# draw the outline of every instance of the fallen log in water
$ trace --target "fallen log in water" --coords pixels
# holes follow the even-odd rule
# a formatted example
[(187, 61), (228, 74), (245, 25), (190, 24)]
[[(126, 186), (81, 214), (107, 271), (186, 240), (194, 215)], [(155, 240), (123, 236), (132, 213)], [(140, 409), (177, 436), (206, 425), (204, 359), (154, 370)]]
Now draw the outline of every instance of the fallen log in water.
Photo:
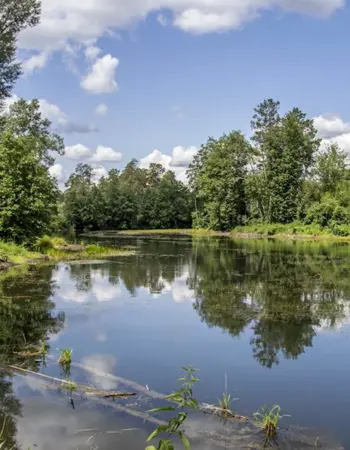
[(136, 396), (136, 393), (114, 392), (104, 390), (100, 389), (95, 389), (90, 386), (85, 385), (80, 383), (76, 383), (69, 380), (61, 379), (40, 373), (41, 372), (36, 372), (26, 369), (11, 365), (6, 366), (12, 370), (21, 372), (35, 376), (47, 379), (51, 381), (59, 382), (61, 386), (65, 386), (68, 388), (72, 388), (74, 385), (74, 390), (78, 390), (82, 391), (86, 394), (100, 396), (106, 398), (126, 398)]

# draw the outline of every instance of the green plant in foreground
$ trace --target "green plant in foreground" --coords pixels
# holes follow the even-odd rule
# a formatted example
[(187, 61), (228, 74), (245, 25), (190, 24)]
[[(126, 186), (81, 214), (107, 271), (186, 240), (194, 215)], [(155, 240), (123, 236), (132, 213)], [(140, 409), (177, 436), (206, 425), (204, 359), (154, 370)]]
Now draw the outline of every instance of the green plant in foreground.
[[(198, 402), (193, 396), (193, 385), (200, 381), (195, 375), (197, 370), (191, 366), (183, 367), (185, 375), (177, 380), (183, 383), (181, 388), (169, 395), (165, 397), (165, 399), (176, 403), (178, 407), (170, 406), (158, 408), (147, 411), (151, 412), (176, 411), (176, 409), (183, 409), (177, 415), (169, 420), (168, 424), (157, 427), (149, 436), (146, 442), (149, 442), (157, 437), (161, 433), (167, 433), (169, 437), (175, 434), (180, 437), (186, 450), (190, 450), (191, 446), (189, 441), (184, 432), (180, 430), (181, 425), (183, 424), (187, 417), (187, 412), (184, 411), (184, 408), (191, 409), (198, 409)], [(148, 446), (145, 450), (174, 450), (174, 443), (169, 439), (161, 439), (159, 442), (157, 447), (153, 445)]]
[(272, 442), (276, 439), (277, 435), (278, 424), (281, 419), (285, 417), (291, 417), (288, 415), (281, 415), (281, 409), (279, 405), (275, 405), (270, 409), (266, 407), (262, 407), (260, 410), (253, 414), (253, 417), (256, 425), (264, 432), (265, 436), (265, 444), (268, 444)]
[(231, 408), (232, 403), (236, 400), (238, 399), (236, 398), (231, 398), (231, 394), (223, 393), (222, 398), (218, 400), (220, 409), (223, 417), (228, 417), (230, 416), (234, 418), (235, 414)]
[(61, 365), (70, 365), (72, 360), (72, 354), (73, 350), (68, 348), (65, 348), (60, 350), (60, 355), (57, 362)]

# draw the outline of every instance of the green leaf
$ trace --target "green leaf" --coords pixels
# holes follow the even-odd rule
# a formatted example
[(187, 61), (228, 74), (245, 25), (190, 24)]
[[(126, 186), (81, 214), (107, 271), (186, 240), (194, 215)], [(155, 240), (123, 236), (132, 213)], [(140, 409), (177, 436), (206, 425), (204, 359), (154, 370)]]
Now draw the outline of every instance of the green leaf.
[(145, 450), (157, 450), (155, 446), (151, 445), (152, 446), (147, 446)]
[(168, 425), (163, 425), (158, 427), (148, 436), (146, 442), (148, 442), (152, 440), (156, 437), (161, 433), (168, 430)]
[(161, 440), (159, 443), (159, 450), (174, 450), (174, 447), (171, 441), (169, 440)]
[(176, 408), (170, 406), (168, 407), (163, 407), (151, 409), (146, 412), (150, 413), (166, 411), (174, 411), (175, 409)]
[(180, 431), (179, 434), (182, 440), (184, 446), (186, 450), (191, 450), (191, 446), (189, 441), (185, 434), (184, 433)]

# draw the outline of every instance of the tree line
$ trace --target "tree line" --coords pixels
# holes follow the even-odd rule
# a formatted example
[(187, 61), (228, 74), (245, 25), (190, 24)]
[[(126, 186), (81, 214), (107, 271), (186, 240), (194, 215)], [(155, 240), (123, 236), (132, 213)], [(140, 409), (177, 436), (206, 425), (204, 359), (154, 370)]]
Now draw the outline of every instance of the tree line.
[(149, 169), (140, 169), (136, 160), (132, 160), (121, 173), (114, 169), (98, 183), (94, 183), (90, 166), (80, 164), (69, 180), (63, 198), (62, 210), (67, 221), (78, 231), (85, 229), (168, 228), (194, 227), (228, 231), (238, 226), (253, 224), (285, 224), (296, 223), (327, 228), (335, 234), (350, 234), (350, 173), (347, 156), (335, 143), (325, 145), (318, 137), (312, 120), (297, 107), (280, 116), (280, 103), (269, 98), (255, 108), (251, 124), (253, 135), (249, 140), (239, 131), (235, 130), (216, 139), (210, 138), (199, 150), (187, 172), (189, 182), (187, 186), (176, 180), (173, 172), (164, 170), (160, 164), (151, 164)]
[(61, 193), (55, 178), (50, 175), (50, 168), (54, 162), (54, 155), (64, 155), (64, 140), (52, 130), (51, 123), (41, 115), (38, 100), (26, 101), (22, 99), (7, 108), (6, 101), (12, 94), (12, 89), (22, 70), (16, 59), (16, 43), (18, 35), (24, 28), (35, 26), (40, 20), (40, 0), (0, 0), (1, 25), (0, 32), (0, 239), (29, 244), (45, 233), (50, 233), (72, 229), (76, 232), (87, 230), (142, 228), (182, 228), (197, 227), (218, 230), (231, 230), (238, 226), (257, 224), (313, 224), (337, 234), (350, 235), (350, 173), (346, 154), (335, 144), (325, 145), (318, 137), (313, 121), (297, 107), (281, 115), (279, 102), (271, 99), (265, 100), (255, 109), (251, 123), (252, 135), (249, 139), (237, 129), (216, 139), (210, 138), (200, 148), (187, 172), (188, 184), (180, 182), (172, 171), (166, 171), (160, 164), (151, 164), (148, 169), (142, 169), (134, 158), (122, 171), (114, 169), (96, 183), (92, 166), (80, 163), (67, 182), (65, 190)]

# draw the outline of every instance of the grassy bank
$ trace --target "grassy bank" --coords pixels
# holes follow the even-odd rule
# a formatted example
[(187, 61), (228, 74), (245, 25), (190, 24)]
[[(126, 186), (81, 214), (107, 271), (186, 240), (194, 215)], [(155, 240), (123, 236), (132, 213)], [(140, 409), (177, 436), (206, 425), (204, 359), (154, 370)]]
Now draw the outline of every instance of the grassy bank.
[(111, 230), (90, 232), (83, 234), (81, 236), (100, 238), (111, 238), (121, 236), (145, 237), (150, 236), (211, 236), (228, 235), (229, 233), (217, 231), (208, 230), (204, 229), (148, 229), (144, 230)]
[(199, 237), (214, 236), (229, 236), (240, 239), (248, 239), (271, 238), (290, 240), (327, 240), (350, 241), (350, 226), (346, 225), (335, 225), (331, 228), (323, 228), (316, 224), (306, 225), (299, 223), (293, 223), (291, 224), (257, 224), (237, 227), (230, 232), (225, 232), (200, 229), (169, 229), (147, 230), (111, 230), (91, 232), (82, 235), (88, 237), (93, 237), (102, 239), (107, 238), (114, 238), (126, 236), (135, 237), (160, 236), (195, 236)]
[(235, 237), (242, 238), (262, 238), (266, 237), (284, 239), (303, 239), (308, 240), (312, 239), (317, 240), (329, 240), (350, 241), (350, 226), (346, 225), (337, 225), (332, 228), (323, 228), (318, 225), (313, 224), (309, 225), (305, 225), (300, 223), (284, 224), (258, 224), (236, 227), (230, 234)]
[(8, 264), (8, 265), (21, 264), (37, 261), (41, 260), (46, 259), (45, 255), (38, 253), (40, 252), (31, 251), (21, 246), (12, 243), (8, 243), (0, 241), (0, 266)]
[(89, 245), (82, 244), (78, 245), (68, 244), (63, 238), (52, 238), (45, 236), (39, 239), (33, 250), (29, 250), (22, 246), (12, 243), (8, 243), (0, 241), (0, 269), (5, 269), (11, 266), (21, 264), (29, 264), (38, 262), (49, 261), (84, 260), (89, 259), (103, 258), (115, 256), (124, 256), (134, 253), (130, 250), (126, 250), (102, 246), (93, 244)]

